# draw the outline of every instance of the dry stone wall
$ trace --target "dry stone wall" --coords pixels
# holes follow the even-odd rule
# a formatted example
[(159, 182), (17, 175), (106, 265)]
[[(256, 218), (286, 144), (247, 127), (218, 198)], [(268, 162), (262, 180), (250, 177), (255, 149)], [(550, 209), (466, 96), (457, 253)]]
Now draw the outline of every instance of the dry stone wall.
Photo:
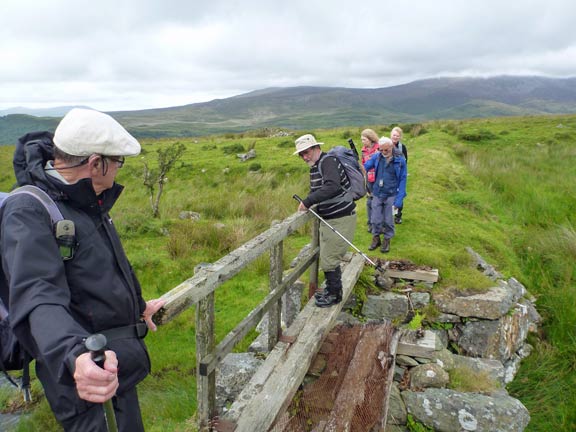
[[(440, 292), (433, 287), (439, 276), (438, 271), (432, 269), (403, 271), (392, 268), (385, 274), (375, 274), (376, 283), (383, 291), (367, 297), (362, 306), (362, 315), (369, 321), (387, 320), (399, 323), (407, 323), (431, 305), (439, 312), (432, 321), (428, 316), (427, 330), (403, 330), (396, 352), (394, 380), (388, 401), (387, 432), (409, 432), (409, 423), (418, 422), (437, 432), (475, 431), (480, 432), (522, 432), (530, 421), (530, 414), (520, 401), (510, 396), (505, 387), (514, 379), (521, 360), (530, 354), (532, 348), (526, 341), (528, 333), (536, 330), (540, 317), (534, 305), (535, 301), (522, 284), (513, 278), (506, 279), (473, 250), (469, 249), (478, 270), (494, 281), (494, 286), (482, 293), (464, 293), (458, 290)], [(261, 336), (252, 345), (250, 354), (232, 354), (217, 375), (220, 412), (225, 411), (226, 404), (234, 400), (259, 364), (256, 352), (265, 351), (266, 321), (260, 325)], [(298, 312), (298, 298), (304, 286), (298, 282), (284, 298), (283, 325), (287, 326)], [(343, 312), (338, 321), (353, 324), (361, 321), (349, 313)], [(350, 299), (344, 309), (355, 309), (355, 299)]]
[[(418, 422), (435, 431), (446, 432), (475, 431), (480, 432), (507, 431), (522, 432), (529, 423), (530, 415), (522, 403), (509, 395), (505, 386), (514, 379), (521, 360), (530, 354), (532, 347), (525, 341), (529, 332), (535, 331), (540, 318), (534, 305), (534, 300), (523, 285), (514, 278), (506, 279), (471, 249), (477, 268), (494, 281), (494, 286), (483, 293), (463, 293), (459, 289), (436, 294), (431, 281), (403, 280), (399, 290), (394, 280), (399, 281), (401, 276), (392, 277), (392, 284), (386, 279), (390, 275), (378, 275), (375, 283), (387, 290), (377, 295), (369, 295), (362, 308), (363, 315), (369, 320), (389, 319), (398, 322), (407, 322), (430, 303), (440, 312), (430, 325), (434, 330), (403, 331), (397, 350), (395, 378), (389, 401), (387, 430), (391, 432), (408, 431), (408, 422)], [(349, 323), (354, 318), (343, 316)]]

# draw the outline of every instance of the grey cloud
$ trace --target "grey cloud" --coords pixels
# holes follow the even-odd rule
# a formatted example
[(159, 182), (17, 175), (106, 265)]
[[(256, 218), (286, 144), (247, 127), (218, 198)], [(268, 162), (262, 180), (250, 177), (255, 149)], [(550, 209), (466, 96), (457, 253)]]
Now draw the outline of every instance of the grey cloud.
[[(376, 0), (353, 2), (341, 0), (244, 1), (216, 0), (209, 1), (171, 0), (101, 0), (92, 4), (70, 0), (3, 0), (0, 16), (0, 107), (60, 100), (61, 104), (94, 102), (129, 109), (189, 103), (214, 97), (221, 97), (270, 86), (321, 85), (371, 88), (398, 84), (416, 79), (446, 75), (495, 75), (509, 73), (524, 73), (559, 76), (576, 75), (576, 27), (572, 22), (576, 6), (571, 0), (548, 0), (544, 6), (540, 0), (519, 2), (488, 0), (439, 0), (435, 2)], [(36, 98), (30, 97), (29, 86), (38, 89)]]

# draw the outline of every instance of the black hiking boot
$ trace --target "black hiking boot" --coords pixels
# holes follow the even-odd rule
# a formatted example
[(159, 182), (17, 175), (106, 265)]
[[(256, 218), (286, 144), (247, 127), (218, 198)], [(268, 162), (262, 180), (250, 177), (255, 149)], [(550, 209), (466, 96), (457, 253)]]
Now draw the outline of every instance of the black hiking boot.
[(384, 238), (380, 251), (383, 253), (388, 253), (390, 250), (390, 239), (388, 239)]
[(317, 307), (328, 307), (341, 302), (342, 300), (342, 288), (341, 273), (341, 269), (338, 265), (335, 270), (331, 271), (324, 271), (325, 277), (326, 287), (323, 293), (318, 296), (315, 295), (315, 303)]
[(394, 221), (396, 225), (397, 224), (402, 224), (402, 218), (400, 216), (396, 216)]
[(324, 289), (316, 291), (314, 294), (314, 297), (316, 300), (327, 295), (328, 293), (327, 289), (325, 287)]
[(328, 293), (328, 294), (315, 299), (315, 305), (320, 308), (327, 307), (340, 303), (342, 299), (341, 295), (337, 295)]
[(369, 251), (375, 250), (379, 245), (380, 247), (381, 243), (380, 235), (374, 235), (372, 241), (371, 245), (368, 248)]

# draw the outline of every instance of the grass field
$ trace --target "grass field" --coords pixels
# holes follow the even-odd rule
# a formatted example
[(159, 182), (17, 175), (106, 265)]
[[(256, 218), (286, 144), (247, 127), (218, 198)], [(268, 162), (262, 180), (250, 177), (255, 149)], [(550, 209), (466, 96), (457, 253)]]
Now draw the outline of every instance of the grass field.
[[(523, 402), (533, 417), (526, 431), (576, 431), (576, 285), (576, 163), (576, 116), (505, 118), (463, 121), (439, 121), (417, 125), (403, 125), (409, 153), (408, 195), (405, 201), (404, 223), (398, 227), (389, 256), (439, 268), (441, 279), (438, 289), (454, 286), (470, 288), (487, 284), (471, 266), (465, 247), (471, 247), (504, 274), (519, 279), (537, 299), (537, 306), (544, 319), (540, 334), (530, 337), (535, 349), (530, 357), (524, 361), (515, 381), (508, 386), (509, 393)], [(238, 135), (214, 136), (179, 140), (187, 150), (168, 177), (158, 219), (152, 218), (148, 194), (142, 183), (142, 157), (130, 158), (117, 179), (127, 187), (112, 214), (148, 299), (159, 296), (192, 275), (196, 264), (215, 261), (270, 226), (272, 221), (286, 218), (297, 209), (292, 194), (306, 195), (308, 166), (292, 154), (294, 137), (263, 137), (257, 133)], [(146, 339), (153, 362), (153, 373), (138, 387), (147, 431), (194, 431), (195, 389), (194, 312), (190, 310)], [(216, 294), (216, 333), (220, 340), (266, 295), (268, 263), (263, 258), (222, 287)], [(45, 401), (39, 402), (21, 426), (20, 431), (58, 431)], [(361, 127), (311, 131), (328, 147), (344, 144), (350, 135), (358, 144)], [(0, 150), (0, 188), (5, 191), (12, 185), (11, 148), (3, 146)], [(366, 251), (371, 239), (365, 227), (365, 203), (360, 201), (356, 245)], [(309, 239), (305, 229), (294, 234), (285, 248), (285, 255), (292, 258)], [(153, 165), (157, 148), (173, 144), (175, 140), (143, 141), (143, 156)], [(254, 146), (257, 158), (243, 163), (235, 156)], [(200, 222), (179, 220), (181, 211), (200, 212)], [(371, 125), (380, 135), (389, 134), (391, 125)], [(36, 383), (36, 394), (42, 394)]]

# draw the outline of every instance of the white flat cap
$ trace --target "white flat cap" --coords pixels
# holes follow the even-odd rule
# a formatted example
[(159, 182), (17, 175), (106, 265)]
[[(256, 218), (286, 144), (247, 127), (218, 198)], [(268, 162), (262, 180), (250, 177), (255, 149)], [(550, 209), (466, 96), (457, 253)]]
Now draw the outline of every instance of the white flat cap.
[(106, 156), (128, 156), (139, 155), (141, 148), (139, 142), (131, 135), (115, 120), (111, 116), (94, 110), (74, 108), (65, 115), (56, 128), (53, 141), (56, 147), (65, 153), (76, 156), (88, 156), (92, 154), (98, 154)]

